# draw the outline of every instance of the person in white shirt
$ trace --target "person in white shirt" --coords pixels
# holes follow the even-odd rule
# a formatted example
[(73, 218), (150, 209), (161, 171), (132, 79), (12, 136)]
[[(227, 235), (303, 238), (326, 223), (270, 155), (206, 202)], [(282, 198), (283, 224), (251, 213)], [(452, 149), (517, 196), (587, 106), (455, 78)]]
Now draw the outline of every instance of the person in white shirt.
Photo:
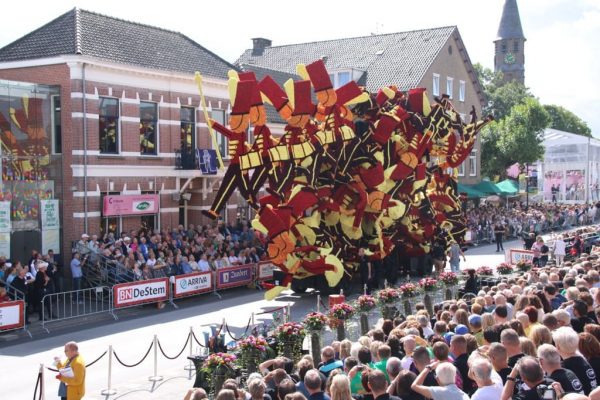
[(232, 266), (238, 265), (242, 264), (237, 256), (235, 256), (235, 252), (232, 250), (231, 250), (228, 258), (229, 262)]
[(557, 266), (561, 266), (563, 264), (564, 258), (566, 254), (566, 244), (563, 239), (563, 235), (559, 235), (555, 241), (554, 244), (554, 255), (556, 262)]
[(503, 386), (495, 383), (492, 379), (492, 372), (493, 368), (491, 362), (483, 358), (479, 358), (474, 361), (469, 370), (469, 374), (475, 381), (478, 388), (471, 397), (471, 400), (496, 400), (500, 398), (502, 394)]
[(430, 339), (428, 338), (434, 334), (434, 333), (430, 326), (430, 322), (426, 315), (418, 315), (417, 318), (418, 323), (419, 323), (422, 328), (423, 332), (423, 337), (426, 339)]
[(210, 271), (210, 266), (207, 260), (206, 254), (202, 254), (201, 257), (200, 261), (198, 263), (198, 267), (199, 271), (204, 272)]
[(192, 270), (195, 272), (199, 270), (199, 266), (198, 261), (197, 263), (193, 254), (191, 254), (190, 253), (188, 262)]

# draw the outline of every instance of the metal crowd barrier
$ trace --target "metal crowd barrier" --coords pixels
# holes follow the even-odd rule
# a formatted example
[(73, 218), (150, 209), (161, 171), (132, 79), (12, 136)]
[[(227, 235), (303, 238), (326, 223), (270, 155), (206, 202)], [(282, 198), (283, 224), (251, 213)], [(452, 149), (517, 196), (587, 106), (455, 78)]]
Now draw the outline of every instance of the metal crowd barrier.
[(100, 287), (90, 288), (72, 291), (48, 294), (43, 297), (41, 301), (40, 307), (42, 307), (42, 327), (48, 333), (50, 332), (46, 325), (47, 323), (61, 321), (74, 318), (107, 312), (111, 314), (115, 320), (119, 318), (114, 314), (112, 306), (113, 300), (113, 292), (110, 287), (101, 286)]

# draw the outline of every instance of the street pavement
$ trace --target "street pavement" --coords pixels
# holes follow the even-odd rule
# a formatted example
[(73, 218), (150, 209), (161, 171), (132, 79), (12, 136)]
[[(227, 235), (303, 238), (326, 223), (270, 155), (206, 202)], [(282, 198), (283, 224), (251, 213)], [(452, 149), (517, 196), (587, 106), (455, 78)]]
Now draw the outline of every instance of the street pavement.
[[(274, 301), (264, 301), (262, 291), (240, 288), (221, 292), (222, 300), (211, 294), (178, 301), (178, 310), (169, 305), (160, 310), (150, 306), (140, 307), (117, 311), (118, 322), (108, 315), (100, 315), (49, 324), (50, 334), (45, 333), (38, 322), (32, 325), (33, 340), (19, 331), (0, 334), (0, 386), (10, 399), (32, 399), (40, 365), (51, 366), (54, 355), (64, 357), (63, 347), (66, 342), (74, 340), (79, 343), (80, 352), (87, 363), (94, 361), (112, 346), (116, 355), (123, 363), (131, 365), (140, 361), (148, 349), (155, 334), (167, 356), (173, 357), (180, 352), (192, 327), (197, 338), (202, 342), (202, 331), (209, 331), (211, 325), (219, 325), (226, 318), (232, 334), (237, 337), (243, 333), (253, 312), (256, 324), (272, 320), (270, 310), (290, 304), (292, 320), (301, 320), (308, 312), (317, 310), (317, 295), (310, 291), (301, 295), (286, 292)], [(154, 383), (148, 379), (154, 376), (154, 350), (136, 367), (127, 368), (121, 365), (113, 358), (111, 387), (116, 390), (116, 394), (111, 396), (102, 395), (102, 391), (108, 388), (108, 374), (109, 360), (107, 354), (87, 369), (85, 399), (122, 399), (127, 400), (182, 399), (188, 388), (192, 387), (195, 378), (183, 367), (190, 365), (186, 358), (190, 353), (189, 345), (177, 359), (169, 360), (157, 352), (157, 372), (163, 379)], [(461, 262), (461, 269), (487, 265), (492, 267), (504, 261), (504, 254), (495, 252), (496, 244), (470, 247), (466, 254), (467, 262)], [(46, 399), (57, 399), (58, 382), (54, 372), (45, 370), (44, 378)], [(521, 241), (505, 242), (505, 249), (521, 248)], [(358, 339), (358, 326), (352, 325), (349, 329), (350, 339)], [(194, 343), (191, 349), (192, 355), (200, 352), (202, 348)], [(325, 342), (331, 339), (333, 333), (327, 332), (324, 338)]]

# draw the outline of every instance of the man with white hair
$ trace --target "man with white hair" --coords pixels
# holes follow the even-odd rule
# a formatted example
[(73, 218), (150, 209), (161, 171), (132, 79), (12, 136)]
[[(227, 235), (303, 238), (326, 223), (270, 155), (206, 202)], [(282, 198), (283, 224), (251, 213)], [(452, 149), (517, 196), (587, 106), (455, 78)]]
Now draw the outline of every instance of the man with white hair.
[(434, 334), (434, 333), (430, 326), (430, 322), (427, 316), (422, 314), (418, 315), (417, 316), (417, 321), (422, 329), (423, 331), (423, 337), (426, 339), (430, 339), (428, 338)]
[(563, 367), (572, 371), (577, 377), (583, 385), (584, 394), (588, 395), (591, 391), (597, 387), (597, 382), (595, 372), (586, 359), (578, 353), (579, 338), (578, 334), (572, 328), (566, 327), (561, 327), (552, 334), (553, 340), (559, 353), (563, 360)]
[[(512, 370), (507, 379), (506, 385), (504, 387), (501, 400), (522, 400), (537, 399), (542, 400), (545, 387), (551, 388), (552, 381), (544, 377), (544, 372), (539, 363), (536, 359), (530, 356), (524, 356)], [(514, 394), (517, 377), (520, 376), (524, 384), (519, 386), (517, 394)], [(538, 393), (539, 388), (542, 394)]]
[(555, 381), (560, 383), (563, 389), (567, 393), (583, 393), (583, 387), (581, 382), (573, 372), (567, 369), (561, 367), (561, 356), (555, 347), (549, 344), (542, 344), (537, 351), (537, 355), (540, 361), (542, 368), (548, 377)]
[[(469, 396), (457, 387), (455, 383), (457, 370), (451, 363), (445, 362), (441, 362), (436, 361), (423, 369), (412, 384), (411, 389), (421, 395), (434, 400), (469, 400)], [(436, 377), (437, 381), (440, 386), (434, 386), (428, 387), (423, 385), (424, 382), (427, 375), (435, 368)]]
[(502, 386), (495, 384), (492, 380), (492, 364), (487, 359), (479, 358), (473, 362), (470, 368), (470, 375), (476, 383), (478, 388), (471, 397), (471, 400), (495, 400), (500, 398), (502, 394)]
[(566, 310), (562, 309), (558, 309), (552, 312), (552, 313), (556, 318), (560, 327), (571, 327), (571, 317), (569, 313)]

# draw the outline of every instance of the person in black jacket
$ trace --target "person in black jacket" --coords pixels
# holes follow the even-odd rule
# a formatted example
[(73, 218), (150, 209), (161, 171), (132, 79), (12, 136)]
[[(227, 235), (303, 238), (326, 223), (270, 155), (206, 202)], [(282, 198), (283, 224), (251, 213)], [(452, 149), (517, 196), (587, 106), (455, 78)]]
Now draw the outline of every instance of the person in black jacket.
[(34, 281), (33, 277), (28, 273), (27, 269), (20, 267), (17, 271), (17, 275), (11, 283), (11, 287), (23, 293), (25, 305), (24, 309), (25, 315), (25, 323), (29, 325), (29, 313), (27, 309), (28, 302), (31, 301), (28, 292), (30, 286)]
[(54, 283), (51, 274), (48, 270), (48, 263), (44, 262), (40, 262), (37, 266), (38, 271), (34, 283), (33, 283), (35, 295), (34, 299), (38, 302), (44, 302), (38, 309), (39, 315), (39, 319), (42, 320), (43, 308), (44, 306), (46, 309), (48, 318), (55, 318), (51, 310), (51, 302), (47, 299), (44, 300), (44, 296), (54, 293)]
[(503, 245), (503, 238), (505, 231), (505, 229), (502, 223), (503, 222), (498, 221), (495, 225), (494, 227), (494, 231), (495, 239), (497, 245), (497, 249), (496, 252), (499, 252), (504, 250)]
[(464, 293), (470, 293), (477, 294), (479, 291), (480, 286), (478, 278), (476, 276), (476, 271), (472, 269), (468, 269), (467, 272), (469, 276), (465, 282)]

